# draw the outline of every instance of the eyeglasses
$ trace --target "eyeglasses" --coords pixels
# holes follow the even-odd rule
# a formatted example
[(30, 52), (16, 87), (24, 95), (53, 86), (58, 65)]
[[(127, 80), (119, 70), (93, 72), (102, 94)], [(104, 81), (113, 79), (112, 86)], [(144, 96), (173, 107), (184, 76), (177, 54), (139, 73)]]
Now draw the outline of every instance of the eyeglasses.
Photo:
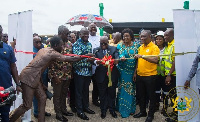
[(108, 45), (108, 43), (100, 43), (100, 45)]
[(126, 38), (130, 38), (130, 36), (123, 36), (124, 40)]

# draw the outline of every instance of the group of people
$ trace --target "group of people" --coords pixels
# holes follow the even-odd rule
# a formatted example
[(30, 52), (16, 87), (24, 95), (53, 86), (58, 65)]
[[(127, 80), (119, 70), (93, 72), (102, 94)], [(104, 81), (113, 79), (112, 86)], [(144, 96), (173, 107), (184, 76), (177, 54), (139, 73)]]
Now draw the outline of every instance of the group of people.
[[(33, 41), (33, 51), (38, 54), (33, 56), (33, 60), (23, 69), (19, 76), (18, 75), (16, 64), (15, 65), (16, 60), (13, 49), (7, 44), (3, 42), (3, 48), (0, 48), (0, 71), (3, 73), (0, 73), (0, 86), (7, 88), (12, 85), (11, 75), (12, 76), (17, 86), (16, 90), (22, 93), (23, 102), (14, 112), (9, 118), (10, 105), (5, 106), (0, 108), (1, 117), (3, 121), (7, 122), (8, 121), (14, 122), (23, 114), (32, 107), (32, 101), (34, 106), (34, 116), (41, 122), (45, 122), (45, 116), (51, 116), (51, 114), (45, 111), (46, 100), (47, 98), (46, 93), (48, 85), (48, 81), (51, 81), (53, 89), (53, 98), (54, 108), (56, 115), (56, 119), (62, 121), (69, 121), (65, 116), (73, 116), (74, 114), (67, 111), (66, 98), (69, 90), (70, 94), (70, 106), (72, 111), (77, 113), (78, 117), (84, 120), (89, 120), (85, 112), (89, 114), (95, 114), (95, 112), (89, 108), (89, 86), (92, 80), (93, 84), (92, 100), (93, 104), (100, 107), (101, 111), (100, 118), (105, 119), (108, 108), (112, 117), (117, 118), (116, 110), (118, 111), (123, 119), (131, 115), (135, 118), (146, 117), (146, 122), (151, 122), (154, 118), (154, 113), (159, 109), (161, 92), (163, 90), (163, 95), (167, 95), (170, 89), (176, 86), (175, 57), (170, 54), (174, 54), (174, 30), (170, 28), (163, 32), (159, 31), (155, 37), (155, 43), (150, 30), (142, 30), (140, 33), (140, 41), (135, 40), (133, 32), (131, 29), (124, 29), (121, 33), (117, 32), (113, 34), (113, 39), (110, 40), (106, 35), (101, 37), (97, 35), (96, 36), (97, 28), (95, 24), (91, 23), (88, 28), (82, 28), (78, 40), (75, 33), (70, 33), (66, 26), (62, 25), (58, 27), (58, 34), (50, 39), (49, 40), (46, 48), (42, 45), (41, 38), (34, 34)], [(109, 55), (111, 55), (114, 60), (114, 65), (111, 74), (112, 85), (108, 86), (109, 80), (107, 67), (102, 64), (102, 60), (97, 60)], [(164, 106), (163, 104), (162, 114), (167, 117), (168, 100), (163, 100)], [(184, 85), (189, 87), (189, 82), (197, 70), (192, 69), (190, 76)], [(177, 113), (173, 112), (174, 119), (167, 118), (167, 121), (172, 121), (177, 120)], [(148, 114), (146, 111), (146, 103), (150, 102)], [(139, 113), (135, 114), (137, 102), (139, 105)], [(0, 25), (0, 40), (1, 38), (3, 29)], [(161, 54), (168, 54), (168, 56), (158, 56)], [(170, 94), (169, 95), (172, 99), (176, 96)], [(118, 87), (118, 93), (115, 92)], [(173, 94), (177, 94), (175, 90)]]

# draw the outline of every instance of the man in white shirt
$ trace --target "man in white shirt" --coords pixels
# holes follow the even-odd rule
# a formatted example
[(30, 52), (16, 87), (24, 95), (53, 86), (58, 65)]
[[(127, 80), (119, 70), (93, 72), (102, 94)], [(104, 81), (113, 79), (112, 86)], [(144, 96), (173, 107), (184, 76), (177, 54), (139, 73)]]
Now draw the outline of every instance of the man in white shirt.
[[(88, 27), (89, 31), (90, 35), (89, 33), (89, 37), (88, 39), (89, 41), (92, 45), (92, 51), (95, 47), (96, 48), (100, 46), (100, 36), (96, 35), (97, 30), (97, 26), (93, 23), (91, 23)], [(93, 76), (92, 77), (93, 87), (92, 96), (92, 100), (93, 104), (99, 107), (100, 105), (99, 101), (98, 100), (99, 95), (98, 90), (97, 84), (95, 79), (95, 75), (94, 75), (96, 67), (94, 64), (92, 67), (92, 72)]]

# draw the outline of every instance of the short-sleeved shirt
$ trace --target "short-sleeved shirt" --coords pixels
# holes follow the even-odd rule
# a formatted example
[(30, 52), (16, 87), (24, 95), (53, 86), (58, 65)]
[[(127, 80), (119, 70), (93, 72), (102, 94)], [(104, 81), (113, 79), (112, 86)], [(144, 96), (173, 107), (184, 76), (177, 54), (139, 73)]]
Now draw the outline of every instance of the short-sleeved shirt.
[[(49, 66), (49, 70), (48, 75), (50, 79), (51, 77), (51, 79), (55, 77), (57, 77), (62, 80), (70, 80), (72, 76), (72, 63), (68, 62), (54, 61), (56, 62), (54, 62)], [(64, 46), (63, 50), (62, 50), (61, 54), (72, 54), (72, 44), (69, 40), (68, 42), (65, 42), (63, 46)]]
[[(88, 62), (87, 59), (82, 59), (81, 61), (75, 62), (73, 63), (74, 71), (77, 74), (83, 76), (92, 76), (92, 63)], [(92, 44), (89, 42), (85, 42), (81, 39), (80, 39), (76, 41), (73, 46), (73, 54), (82, 55), (89, 54), (87, 53), (92, 53)]]
[[(140, 76), (148, 76), (157, 75), (157, 64), (153, 63), (151, 63), (147, 61), (142, 58), (139, 58), (138, 61), (137, 74)], [(139, 47), (138, 52), (138, 54), (143, 55), (159, 55), (160, 51), (158, 47), (152, 42), (151, 42), (146, 46), (143, 44)]]
[(12, 48), (12, 47), (5, 43), (3, 43), (3, 48), (0, 48), (0, 86), (6, 88), (7, 88), (11, 86), (12, 86), (12, 82), (11, 69), (11, 64), (16, 62), (16, 60), (13, 49)]

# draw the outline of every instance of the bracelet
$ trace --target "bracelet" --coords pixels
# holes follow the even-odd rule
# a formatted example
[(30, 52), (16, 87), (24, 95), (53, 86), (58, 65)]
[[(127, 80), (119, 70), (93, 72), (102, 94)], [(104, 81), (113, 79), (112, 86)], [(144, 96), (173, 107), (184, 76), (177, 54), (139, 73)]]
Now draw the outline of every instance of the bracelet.
[(170, 72), (169, 74), (168, 72), (167, 76), (171, 76)]

